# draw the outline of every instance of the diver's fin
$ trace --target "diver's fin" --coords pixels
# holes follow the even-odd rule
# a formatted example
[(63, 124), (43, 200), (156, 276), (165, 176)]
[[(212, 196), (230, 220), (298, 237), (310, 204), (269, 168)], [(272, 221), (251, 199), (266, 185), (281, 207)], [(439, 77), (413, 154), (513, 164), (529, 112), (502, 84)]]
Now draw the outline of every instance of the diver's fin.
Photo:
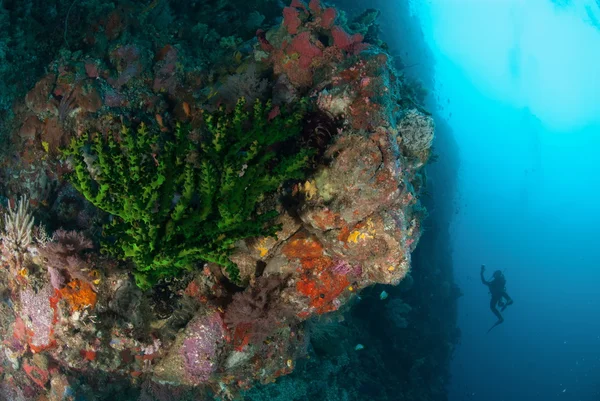
[(488, 333), (494, 328), (499, 325), (503, 323), (504, 320), (499, 320), (486, 332)]

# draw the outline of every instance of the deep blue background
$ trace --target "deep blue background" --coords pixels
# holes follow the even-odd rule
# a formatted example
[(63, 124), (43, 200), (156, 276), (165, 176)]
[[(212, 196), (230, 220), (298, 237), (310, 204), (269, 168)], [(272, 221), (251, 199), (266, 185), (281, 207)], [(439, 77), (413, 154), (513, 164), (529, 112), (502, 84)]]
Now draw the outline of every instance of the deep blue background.
[[(445, 109), (459, 146), (461, 164), (456, 215), (452, 225), (455, 276), (464, 294), (459, 301), (459, 325), (462, 331), (462, 341), (455, 354), (450, 400), (509, 400), (600, 400), (600, 212), (598, 208), (600, 191), (600, 78), (600, 30), (590, 22), (590, 12), (600, 16), (600, 10), (594, 2), (561, 2), (567, 5), (560, 8), (548, 0), (514, 1), (513, 0), (413, 2), (436, 62), (436, 96), (447, 100)], [(508, 290), (516, 303), (505, 312), (505, 323), (486, 335), (486, 330), (495, 320), (488, 307), (489, 295), (477, 276), (482, 263), (486, 263), (488, 276), (496, 269), (505, 269)]]

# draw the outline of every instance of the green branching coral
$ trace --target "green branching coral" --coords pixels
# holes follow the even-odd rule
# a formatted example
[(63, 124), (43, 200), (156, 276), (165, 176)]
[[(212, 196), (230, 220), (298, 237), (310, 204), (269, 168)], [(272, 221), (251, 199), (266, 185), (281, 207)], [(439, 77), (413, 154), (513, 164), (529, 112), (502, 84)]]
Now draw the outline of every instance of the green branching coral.
[(103, 228), (107, 239), (103, 248), (112, 255), (134, 263), (137, 285), (147, 289), (160, 278), (173, 276), (192, 267), (198, 261), (214, 262), (222, 266), (233, 281), (239, 280), (239, 270), (227, 257), (233, 244), (240, 239), (262, 235), (274, 235), (279, 228), (271, 223), (277, 211), (257, 214), (257, 206), (266, 194), (275, 190), (287, 179), (300, 179), (311, 154), (310, 150), (300, 150), (289, 156), (281, 156), (273, 150), (275, 144), (285, 141), (299, 134), (303, 113), (300, 109), (293, 114), (269, 119), (272, 105), (256, 102), (252, 111), (244, 111), (245, 101), (242, 97), (231, 114), (222, 110), (205, 116), (205, 125), (200, 141), (191, 140), (188, 128), (178, 124), (171, 138), (164, 139), (164, 133), (150, 130), (142, 123), (135, 132), (124, 126), (120, 134), (114, 133), (105, 138), (97, 134), (73, 139), (63, 154), (72, 160), (75, 169), (69, 178), (74, 187), (96, 206), (112, 215), (112, 222)]

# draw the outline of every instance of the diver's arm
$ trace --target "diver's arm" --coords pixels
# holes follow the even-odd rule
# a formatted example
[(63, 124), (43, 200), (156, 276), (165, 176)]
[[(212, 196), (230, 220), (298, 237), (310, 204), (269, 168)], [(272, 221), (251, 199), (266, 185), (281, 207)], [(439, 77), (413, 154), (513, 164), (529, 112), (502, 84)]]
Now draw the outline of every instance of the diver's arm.
[(480, 274), (481, 280), (484, 285), (489, 286), (490, 282), (486, 281), (484, 277), (485, 265), (482, 265), (481, 267)]

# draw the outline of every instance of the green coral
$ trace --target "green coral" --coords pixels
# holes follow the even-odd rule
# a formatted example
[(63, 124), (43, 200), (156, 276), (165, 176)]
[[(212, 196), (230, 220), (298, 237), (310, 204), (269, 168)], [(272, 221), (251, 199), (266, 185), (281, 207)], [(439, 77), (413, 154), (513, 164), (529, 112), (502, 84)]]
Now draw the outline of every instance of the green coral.
[(141, 124), (135, 132), (124, 126), (120, 134), (83, 136), (73, 140), (63, 154), (72, 160), (74, 171), (69, 176), (72, 185), (97, 207), (112, 215), (112, 221), (103, 228), (106, 240), (102, 249), (117, 257), (134, 262), (137, 286), (148, 288), (161, 278), (173, 276), (190, 269), (199, 261), (213, 262), (223, 266), (231, 280), (239, 281), (239, 269), (227, 258), (232, 247), (237, 240), (262, 235), (274, 235), (279, 228), (271, 223), (277, 212), (273, 210), (258, 214), (257, 208), (266, 193), (274, 192), (287, 179), (300, 179), (311, 155), (311, 150), (303, 149), (284, 157), (273, 150), (275, 145), (299, 135), (304, 106), (289, 115), (270, 118), (271, 104), (257, 101), (252, 111), (245, 111), (245, 101), (242, 97), (231, 114), (222, 110), (205, 116), (205, 124), (200, 141), (190, 139), (190, 130), (179, 123), (169, 139)]

